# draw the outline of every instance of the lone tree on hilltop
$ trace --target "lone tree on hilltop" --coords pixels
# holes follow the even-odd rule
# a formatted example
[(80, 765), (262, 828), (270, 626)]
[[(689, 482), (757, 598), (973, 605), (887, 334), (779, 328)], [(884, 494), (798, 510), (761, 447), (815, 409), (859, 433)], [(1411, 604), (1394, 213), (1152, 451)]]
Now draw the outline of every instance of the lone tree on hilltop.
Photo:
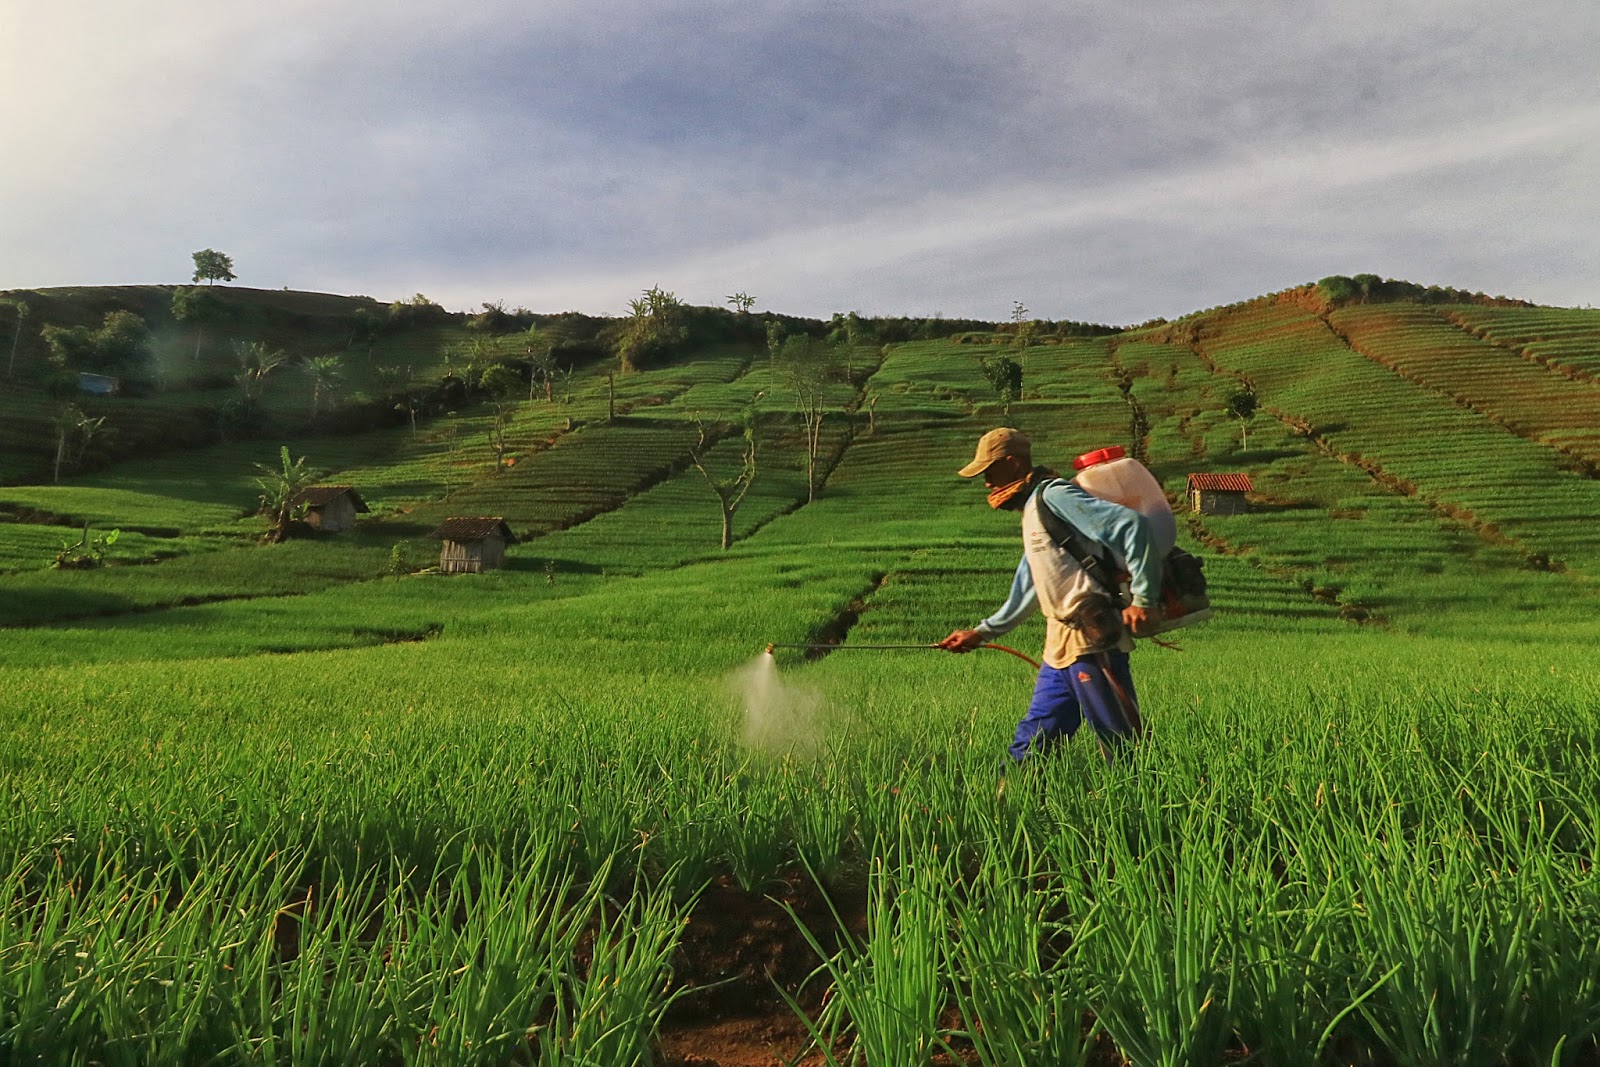
[(235, 279), (231, 257), (224, 253), (208, 248), (193, 253), (194, 271), (192, 280), (196, 282), (205, 281), (210, 285), (216, 281), (231, 281)]
[(725, 297), (725, 301), (734, 307), (737, 312), (746, 316), (755, 306), (757, 298), (742, 291), (740, 291)]
[(723, 550), (730, 549), (733, 538), (733, 520), (738, 508), (756, 477), (757, 467), (757, 450), (756, 413), (753, 406), (743, 413), (742, 422), (743, 447), (739, 467), (733, 474), (720, 477), (712, 473), (707, 464), (711, 444), (705, 426), (697, 419), (698, 441), (690, 450), (691, 463), (700, 472), (719, 501), (722, 519), (720, 544)]

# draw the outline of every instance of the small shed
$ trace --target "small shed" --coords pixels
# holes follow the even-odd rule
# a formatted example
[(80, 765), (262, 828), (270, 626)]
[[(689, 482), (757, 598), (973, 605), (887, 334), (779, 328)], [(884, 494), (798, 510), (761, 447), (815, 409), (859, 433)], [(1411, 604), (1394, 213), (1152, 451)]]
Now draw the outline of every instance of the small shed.
[(304, 504), (307, 508), (305, 521), (310, 527), (331, 533), (342, 532), (353, 528), (357, 513), (369, 513), (369, 509), (353, 486), (325, 485), (308, 487), (296, 494), (293, 500), (295, 507)]
[(502, 517), (449, 517), (430, 536), (441, 540), (440, 571), (444, 573), (474, 573), (501, 567), (504, 563), (506, 546), (517, 540)]
[(114, 376), (85, 372), (79, 372), (78, 377), (78, 387), (80, 392), (96, 395), (115, 395), (121, 391), (121, 379)]
[(1202, 514), (1229, 515), (1246, 513), (1249, 509), (1245, 494), (1254, 491), (1250, 478), (1243, 474), (1190, 473), (1187, 480), (1187, 485), (1190, 504), (1193, 511)]

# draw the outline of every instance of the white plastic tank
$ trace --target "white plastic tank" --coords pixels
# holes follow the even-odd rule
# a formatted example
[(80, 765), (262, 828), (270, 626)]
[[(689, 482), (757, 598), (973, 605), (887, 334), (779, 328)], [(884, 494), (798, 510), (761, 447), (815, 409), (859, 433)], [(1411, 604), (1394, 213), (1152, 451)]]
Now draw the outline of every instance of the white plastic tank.
[(1164, 558), (1176, 543), (1176, 522), (1174, 514), (1156, 478), (1141, 462), (1126, 455), (1126, 450), (1117, 445), (1082, 454), (1073, 463), (1078, 472), (1074, 479), (1075, 483), (1096, 497), (1120, 504), (1141, 513), (1147, 519), (1159, 560)]

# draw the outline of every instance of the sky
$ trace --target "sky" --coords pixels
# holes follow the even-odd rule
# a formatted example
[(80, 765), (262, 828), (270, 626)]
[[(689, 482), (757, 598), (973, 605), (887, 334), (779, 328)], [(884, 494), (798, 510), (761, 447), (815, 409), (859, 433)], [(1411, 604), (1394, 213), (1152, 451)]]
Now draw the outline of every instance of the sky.
[(1574, 307), (1600, 302), (1600, 5), (1591, 0), (1343, 0), (1339, 4), (1276, 0), (855, 0), (658, 0), (288, 0), (240, 5), (184, 0), (0, 0), (0, 288), (188, 282), (196, 249), (230, 254), (239, 285), (408, 298), (418, 291), (456, 311), (498, 301), (535, 310), (619, 314), (639, 291), (657, 284), (693, 304), (722, 305), (737, 291), (756, 296), (758, 310), (1008, 319), (1019, 301), (1036, 317), (1127, 324), (1182, 314), (1338, 274), (1370, 273)]

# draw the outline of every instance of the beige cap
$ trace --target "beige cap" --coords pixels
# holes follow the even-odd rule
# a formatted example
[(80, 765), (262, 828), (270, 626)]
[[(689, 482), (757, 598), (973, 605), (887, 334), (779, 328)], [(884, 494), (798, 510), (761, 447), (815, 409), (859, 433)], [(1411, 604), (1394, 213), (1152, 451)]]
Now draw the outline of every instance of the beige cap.
[(1015, 457), (1031, 464), (1031, 445), (1029, 439), (1019, 431), (1011, 428), (997, 428), (986, 433), (979, 441), (974, 459), (958, 472), (962, 477), (973, 477), (979, 475), (997, 460), (1007, 457)]

